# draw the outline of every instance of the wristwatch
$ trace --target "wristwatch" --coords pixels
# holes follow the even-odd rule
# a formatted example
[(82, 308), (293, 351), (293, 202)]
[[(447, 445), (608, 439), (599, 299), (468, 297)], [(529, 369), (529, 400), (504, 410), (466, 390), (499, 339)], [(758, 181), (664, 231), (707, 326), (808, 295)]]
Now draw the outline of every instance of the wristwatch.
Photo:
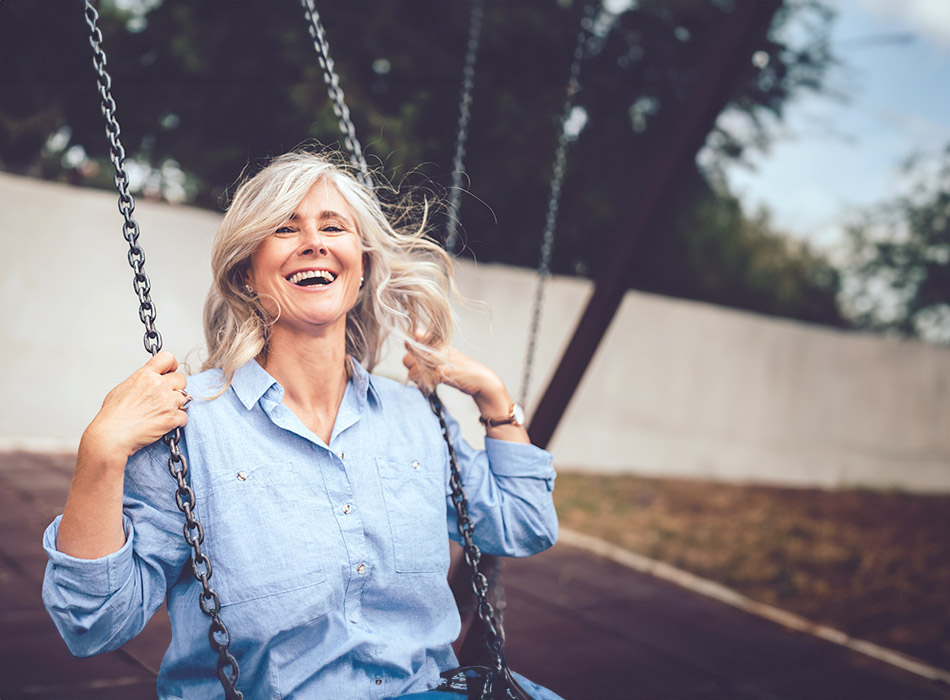
[(508, 416), (502, 419), (490, 419), (483, 416), (479, 416), (479, 420), (486, 428), (509, 424), (520, 427), (524, 425), (525, 419), (523, 407), (517, 403), (512, 403), (509, 409)]

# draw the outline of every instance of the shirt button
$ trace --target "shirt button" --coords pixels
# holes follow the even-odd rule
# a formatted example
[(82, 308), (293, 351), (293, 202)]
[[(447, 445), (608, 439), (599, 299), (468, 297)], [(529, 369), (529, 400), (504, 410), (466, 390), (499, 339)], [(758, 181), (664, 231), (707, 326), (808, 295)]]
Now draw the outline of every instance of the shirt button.
[(342, 507), (341, 511), (342, 509), (343, 514), (348, 514), (352, 511), (352, 507), (350, 504), (346, 504)]
[(421, 464), (417, 461), (413, 461), (411, 467), (415, 470), (417, 470), (421, 468)]
[(237, 478), (242, 481), (246, 481), (248, 477), (247, 476), (246, 472), (242, 471), (241, 471), (237, 473)]
[(344, 459), (344, 452), (342, 451), (338, 453), (338, 457), (342, 460)]
[(366, 568), (365, 564), (361, 563), (356, 568), (356, 572), (361, 575), (365, 573), (366, 569)]
[(378, 678), (376, 678), (375, 681), (375, 683), (377, 686), (382, 684), (382, 679)]

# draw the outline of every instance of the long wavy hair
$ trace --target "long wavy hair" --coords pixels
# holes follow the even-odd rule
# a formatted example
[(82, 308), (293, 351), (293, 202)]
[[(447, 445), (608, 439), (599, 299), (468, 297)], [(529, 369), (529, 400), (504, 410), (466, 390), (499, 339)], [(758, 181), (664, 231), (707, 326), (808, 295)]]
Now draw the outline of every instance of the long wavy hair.
[(413, 205), (407, 196), (396, 197), (396, 204), (381, 204), (371, 188), (359, 183), (338, 153), (318, 153), (301, 149), (274, 158), (262, 170), (244, 180), (237, 188), (214, 239), (212, 254), (213, 283), (204, 307), (204, 329), (209, 355), (202, 369), (221, 368), (226, 389), (236, 369), (255, 357), (266, 361), (270, 329), (277, 319), (256, 295), (245, 287), (251, 254), (288, 219), (314, 184), (324, 180), (334, 185), (353, 212), (366, 265), (363, 284), (354, 307), (346, 315), (346, 352), (370, 370), (379, 362), (384, 343), (389, 336), (409, 345), (426, 374), (432, 377), (451, 338), (454, 320), (451, 300), (457, 296), (451, 259), (438, 244), (427, 237), (429, 204)]

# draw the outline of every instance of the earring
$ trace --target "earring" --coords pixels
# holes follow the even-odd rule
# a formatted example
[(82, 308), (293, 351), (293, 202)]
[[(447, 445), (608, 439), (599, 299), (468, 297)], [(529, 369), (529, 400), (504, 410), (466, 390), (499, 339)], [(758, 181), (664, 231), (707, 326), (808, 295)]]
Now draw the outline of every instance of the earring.
[(252, 295), (254, 294), (254, 290), (249, 284), (245, 284), (244, 287), (245, 290), (248, 295)]
[(364, 284), (364, 278), (362, 275), (360, 278), (359, 288), (362, 289), (362, 288)]

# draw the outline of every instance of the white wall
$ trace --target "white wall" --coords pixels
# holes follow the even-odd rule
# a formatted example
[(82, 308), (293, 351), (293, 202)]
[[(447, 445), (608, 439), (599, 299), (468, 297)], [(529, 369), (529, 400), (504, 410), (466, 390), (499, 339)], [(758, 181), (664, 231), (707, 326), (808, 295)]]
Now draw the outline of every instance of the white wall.
[[(688, 302), (629, 292), (551, 444), (558, 466), (570, 468), (823, 486), (852, 485), (950, 491), (950, 350), (836, 331)], [(114, 195), (0, 174), (0, 300), (3, 310), (0, 338), (3, 378), (0, 400), (0, 449), (73, 449), (107, 390), (147, 359)], [(139, 201), (136, 209), (158, 314), (157, 324), (169, 349), (198, 368), (202, 357), (201, 306), (211, 278), (208, 263), (211, 236), (220, 217), (210, 212)], [(529, 271), (460, 262), (457, 281), (467, 297), (485, 300), (490, 311), (462, 308), (458, 346), (497, 369), (514, 395), (519, 391), (535, 278)], [(529, 407), (545, 385), (591, 293), (590, 283), (556, 277), (549, 285)], [(475, 442), (481, 438), (475, 412), (466, 397), (442, 393)], [(403, 376), (397, 352), (377, 370), (391, 376)]]

